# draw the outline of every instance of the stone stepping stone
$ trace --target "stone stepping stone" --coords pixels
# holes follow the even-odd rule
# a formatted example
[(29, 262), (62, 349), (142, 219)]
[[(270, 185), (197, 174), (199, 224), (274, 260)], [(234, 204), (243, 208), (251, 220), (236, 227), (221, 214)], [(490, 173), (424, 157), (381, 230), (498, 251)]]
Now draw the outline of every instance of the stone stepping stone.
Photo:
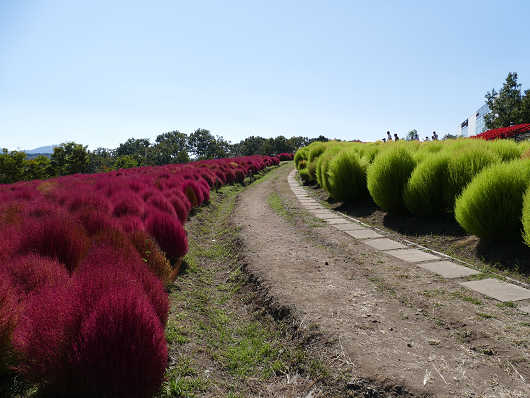
[(406, 249), (401, 249), (397, 250), (387, 251), (385, 252), (404, 261), (411, 262), (419, 262), (433, 260), (439, 260), (439, 257), (425, 252), (418, 249), (410, 248)]
[(406, 248), (406, 246), (400, 243), (390, 239), (386, 238), (381, 239), (367, 240), (362, 243), (364, 243), (378, 250), (384, 251), (386, 250), (401, 249)]
[(337, 218), (330, 219), (326, 219), (326, 223), (327, 222), (332, 225), (338, 225), (345, 224), (347, 225), (352, 223), (351, 221), (346, 219), (339, 216), (337, 216)]
[(484, 295), (498, 300), (503, 302), (530, 299), (530, 290), (523, 288), (519, 286), (492, 278), (459, 283), (463, 286), (483, 294)]
[(472, 275), (480, 274), (480, 272), (476, 270), (448, 261), (445, 260), (420, 264), (419, 265), (420, 267), (448, 279), (453, 278), (457, 278), (464, 277)]
[(525, 305), (527, 306), (523, 306), (519, 307), (519, 310), (524, 313), (529, 314), (530, 314), (530, 305)]
[(349, 230), (343, 231), (347, 234), (351, 236), (356, 239), (365, 239), (382, 237), (383, 236), (370, 229), (364, 228), (363, 229)]
[(361, 230), (366, 230), (366, 228), (358, 224), (353, 222), (350, 222), (346, 224), (337, 224), (333, 225), (334, 228), (344, 232), (350, 231)]
[(322, 214), (320, 213), (316, 216), (324, 220), (341, 219), (342, 219), (341, 217), (334, 214), (333, 213), (329, 214)]

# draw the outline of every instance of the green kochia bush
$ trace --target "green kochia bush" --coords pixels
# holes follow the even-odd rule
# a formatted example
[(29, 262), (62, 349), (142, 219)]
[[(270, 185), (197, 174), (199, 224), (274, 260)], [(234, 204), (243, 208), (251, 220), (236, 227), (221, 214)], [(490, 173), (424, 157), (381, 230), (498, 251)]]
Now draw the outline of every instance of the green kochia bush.
[(368, 163), (360, 158), (356, 150), (352, 149), (343, 150), (333, 158), (329, 164), (329, 187), (331, 196), (339, 201), (352, 202), (368, 194), (366, 184), (366, 171)]
[(494, 153), (479, 147), (470, 147), (456, 154), (449, 160), (447, 172), (447, 183), (444, 189), (444, 199), (447, 203), (450, 209), (454, 209), (454, 204), (457, 196), (461, 194), (464, 189), (481, 170), (490, 165), (501, 161), (500, 157)]
[(297, 150), (294, 157), (295, 166), (298, 170), (300, 167), (300, 162), (303, 161), (307, 161), (308, 153), (307, 147), (304, 147)]
[(499, 139), (489, 143), (488, 142), (490, 150), (499, 155), (502, 161), (507, 161), (514, 160), (520, 158), (522, 153), (523, 147), (519, 145), (514, 141), (505, 139)]
[(401, 212), (405, 210), (402, 195), (403, 190), (415, 166), (415, 161), (408, 150), (401, 146), (399, 146), (384, 152), (376, 157), (374, 163), (368, 168), (367, 175), (367, 184), (369, 192), (376, 204), (384, 210), (391, 212)]
[(499, 240), (520, 240), (521, 222), (521, 216), (523, 201), (523, 195), (529, 183), (530, 171), (530, 161), (517, 160), (512, 162), (495, 164), (485, 169), (474, 178), (456, 201), (455, 208), (455, 217), (459, 224), (468, 232), (488, 241)]
[(449, 159), (448, 155), (443, 153), (429, 156), (415, 168), (403, 191), (403, 198), (406, 208), (413, 214), (421, 216), (429, 216), (443, 213), (448, 209), (448, 204), (444, 197), (444, 193), (447, 183), (447, 170)]
[(530, 186), (526, 192), (524, 196), (523, 205), (522, 215), (523, 233), (523, 237), (526, 245), (530, 246)]
[(325, 190), (329, 192), (328, 179), (329, 181), (328, 171), (330, 162), (341, 150), (343, 146), (334, 146), (330, 147), (318, 158), (317, 165), (316, 175), (317, 183)]

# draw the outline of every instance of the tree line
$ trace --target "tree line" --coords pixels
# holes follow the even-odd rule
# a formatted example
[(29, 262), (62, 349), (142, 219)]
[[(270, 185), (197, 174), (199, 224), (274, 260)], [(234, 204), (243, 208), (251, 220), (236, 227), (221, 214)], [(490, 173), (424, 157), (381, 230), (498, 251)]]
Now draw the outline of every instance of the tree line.
[(299, 148), (307, 145), (314, 141), (329, 141), (322, 135), (317, 138), (310, 138), (301, 136), (288, 138), (280, 136), (273, 138), (265, 138), (257, 136), (251, 136), (237, 143), (232, 144), (220, 136), (215, 136), (207, 129), (198, 129), (188, 135), (177, 130), (159, 134), (152, 143), (149, 138), (130, 138), (115, 149), (101, 148), (90, 151), (87, 146), (73, 142), (64, 143), (54, 148), (54, 152), (49, 157), (42, 155), (30, 159), (24, 151), (9, 151), (4, 148), (0, 154), (0, 183), (11, 183), (24, 180), (41, 179), (78, 173), (89, 173), (104, 172), (124, 168), (161, 165), (176, 163), (185, 163), (191, 160), (199, 160), (254, 155), (254, 154), (269, 155), (294, 152)]

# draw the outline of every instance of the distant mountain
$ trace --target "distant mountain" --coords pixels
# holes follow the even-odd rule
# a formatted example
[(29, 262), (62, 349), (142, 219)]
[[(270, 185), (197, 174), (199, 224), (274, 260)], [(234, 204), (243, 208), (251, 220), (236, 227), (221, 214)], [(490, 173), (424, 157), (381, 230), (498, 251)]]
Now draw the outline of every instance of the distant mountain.
[(30, 150), (24, 150), (24, 151), (27, 155), (36, 154), (53, 154), (53, 149), (59, 145), (51, 145), (49, 146), (44, 146), (40, 147)]

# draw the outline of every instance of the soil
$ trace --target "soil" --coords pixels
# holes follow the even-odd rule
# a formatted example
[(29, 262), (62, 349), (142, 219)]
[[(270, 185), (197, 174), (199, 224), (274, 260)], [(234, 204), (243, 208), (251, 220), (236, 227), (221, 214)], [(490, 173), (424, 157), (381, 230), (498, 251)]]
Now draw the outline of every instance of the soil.
[[(338, 352), (343, 363), (350, 365), (349, 386), (361, 396), (506, 397), (530, 397), (530, 369), (528, 341), (529, 318), (508, 305), (504, 305), (463, 288), (454, 281), (446, 280), (369, 247), (341, 232), (317, 221), (300, 207), (287, 182), (287, 176), (293, 166), (277, 168), (272, 177), (241, 192), (234, 215), (234, 221), (239, 225), (242, 242), (241, 253), (246, 264), (245, 271), (250, 275), (266, 306), (277, 318), (286, 319), (299, 329), (318, 331), (317, 337), (311, 342), (314, 352)], [(283, 210), (272, 210), (271, 195), (279, 196)]]

